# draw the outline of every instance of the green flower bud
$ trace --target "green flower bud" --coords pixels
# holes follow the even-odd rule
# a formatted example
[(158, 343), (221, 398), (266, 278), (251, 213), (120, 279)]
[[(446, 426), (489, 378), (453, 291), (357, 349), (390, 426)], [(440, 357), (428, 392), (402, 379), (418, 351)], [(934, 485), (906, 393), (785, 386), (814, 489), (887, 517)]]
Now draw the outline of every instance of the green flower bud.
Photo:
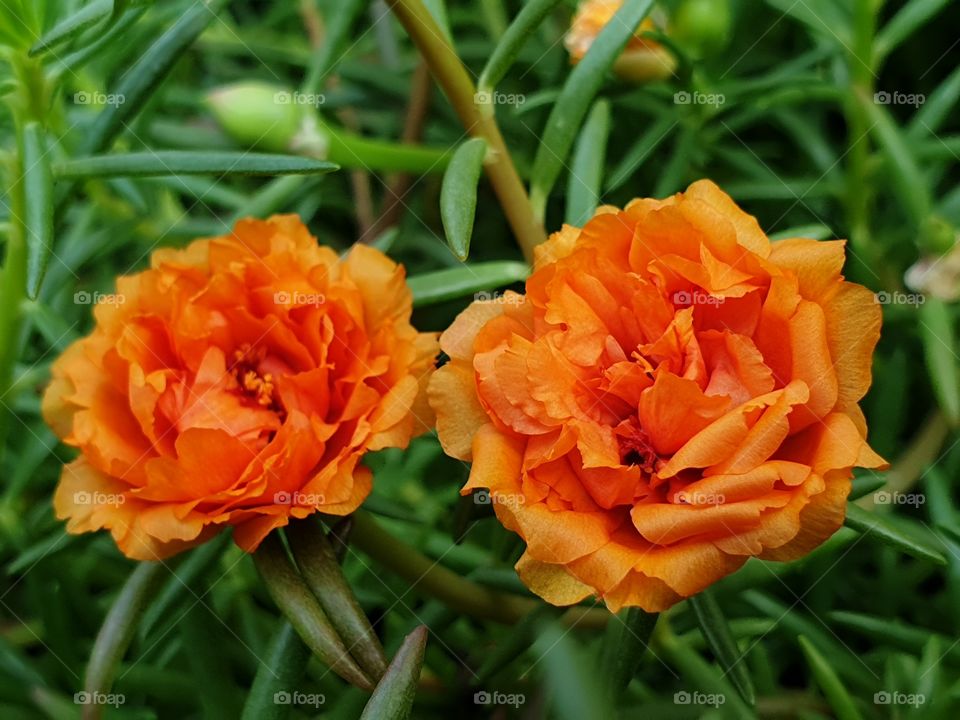
[(296, 101), (298, 95), (279, 87), (260, 82), (241, 82), (212, 90), (207, 96), (206, 102), (212, 113), (225, 132), (240, 145), (276, 152), (288, 152), (307, 116), (314, 112), (313, 107)]
[(693, 57), (703, 57), (717, 53), (725, 47), (729, 40), (731, 28), (731, 14), (728, 0), (684, 0), (673, 15), (670, 32), (672, 38)]

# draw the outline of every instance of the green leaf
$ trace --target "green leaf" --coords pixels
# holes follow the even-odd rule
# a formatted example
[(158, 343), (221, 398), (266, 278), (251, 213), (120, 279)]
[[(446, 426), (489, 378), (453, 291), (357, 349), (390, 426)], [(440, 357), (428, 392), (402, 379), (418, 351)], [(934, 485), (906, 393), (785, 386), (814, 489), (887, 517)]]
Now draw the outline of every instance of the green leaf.
[(118, 667), (132, 639), (143, 612), (153, 596), (154, 589), (165, 568), (160, 562), (143, 562), (138, 564), (128, 578), (110, 609), (98, 633), (86, 670), (84, 688), (87, 693), (109, 693)]
[(43, 35), (29, 50), (29, 56), (36, 56), (78, 35), (96, 24), (101, 20), (111, 15), (114, 4), (113, 0), (94, 0), (55, 25), (52, 29)]
[(478, 92), (491, 92), (509, 70), (523, 47), (529, 42), (530, 36), (554, 7), (558, 5), (561, 0), (531, 0), (525, 4), (509, 26), (500, 41), (494, 49), (480, 75), (477, 85)]
[(218, 12), (231, 0), (201, 0), (190, 6), (170, 28), (148, 48), (144, 54), (129, 68), (111, 94), (123, 99), (121, 102), (110, 104), (98, 113), (92, 125), (84, 135), (78, 154), (87, 155), (103, 151), (121, 131), (128, 120), (141, 110), (146, 101), (170, 71), (175, 63), (193, 42), (216, 17)]
[(271, 643), (267, 653), (260, 663), (249, 694), (244, 706), (241, 720), (281, 720), (289, 715), (293, 705), (276, 701), (296, 690), (300, 678), (304, 675), (309, 657), (309, 651), (303, 643), (290, 623), (286, 621), (282, 621)]
[(555, 622), (544, 622), (541, 626), (539, 636), (533, 647), (543, 666), (544, 680), (549, 691), (551, 712), (548, 717), (556, 717), (562, 720), (581, 720), (585, 718), (613, 718), (611, 698), (603, 692), (602, 682), (595, 666), (589, 662), (583, 649), (563, 626)]
[(918, 558), (930, 561), (940, 565), (946, 565), (947, 561), (940, 549), (917, 528), (903, 520), (897, 521), (892, 518), (882, 516), (877, 513), (865, 510), (854, 504), (848, 504), (845, 525), (856, 531), (886, 543), (899, 550)]
[(853, 478), (851, 491), (847, 499), (851, 501), (859, 499), (875, 492), (886, 485), (886, 478), (872, 475), (865, 475), (854, 479)]
[(677, 121), (671, 115), (666, 115), (651, 125), (646, 130), (626, 152), (622, 159), (610, 174), (605, 188), (605, 192), (610, 192), (622, 186), (640, 167), (643, 161), (666, 139), (677, 125)]
[(808, 225), (792, 227), (785, 230), (770, 234), (769, 237), (772, 241), (791, 238), (806, 238), (818, 240), (823, 240), (829, 238), (833, 235), (833, 231), (827, 226), (820, 223), (816, 223)]
[(410, 717), (420, 675), (428, 633), (428, 627), (421, 625), (407, 636), (395, 655), (382, 679), (373, 692), (362, 713), (359, 720), (405, 720)]
[(884, 58), (934, 16), (942, 10), (949, 4), (950, 0), (912, 0), (902, 7), (878, 33), (875, 41), (874, 50), (878, 62)]
[(540, 604), (523, 617), (490, 652), (486, 653), (482, 664), (478, 670), (472, 684), (477, 687), (488, 681), (498, 672), (502, 670), (515, 660), (532, 645), (536, 638), (536, 629), (544, 619), (548, 617), (553, 611), (552, 607), (546, 604)]
[(849, 693), (829, 664), (809, 640), (802, 635), (797, 637), (800, 646), (817, 682), (836, 714), (837, 720), (863, 720)]
[(957, 365), (957, 344), (953, 319), (950, 308), (946, 303), (934, 297), (926, 297), (924, 302), (919, 306), (919, 322), (926, 363), (931, 382), (939, 405), (951, 425), (956, 425), (960, 420), (960, 377)]
[(23, 132), (23, 159), (25, 211), (24, 226), (27, 244), (27, 294), (30, 299), (36, 299), (53, 248), (54, 214), (53, 181), (44, 130), (38, 123), (32, 122), (25, 125)]
[(477, 197), (477, 187), (482, 171), (487, 149), (486, 141), (479, 138), (473, 138), (460, 145), (454, 154), (444, 175), (440, 198), (440, 211), (447, 242), (460, 261), (465, 261), (468, 256), (475, 216)]
[[(232, 676), (229, 655), (223, 651), (228, 629), (219, 622), (212, 609), (206, 603), (199, 601), (192, 604), (179, 620), (178, 628), (182, 644), (186, 651), (186, 667), (194, 680), (194, 686), (202, 711), (202, 717), (206, 720), (235, 720), (240, 710), (240, 691)], [(193, 593), (202, 598), (201, 592)]]
[(604, 171), (606, 149), (610, 128), (610, 102), (601, 99), (596, 102), (585, 123), (576, 144), (567, 186), (566, 223), (580, 227), (592, 217), (599, 203), (601, 183)]
[(753, 706), (755, 702), (755, 691), (746, 665), (721, 609), (709, 590), (704, 590), (690, 598), (690, 602), (705, 638), (713, 654), (744, 700)]
[(352, 658), (348, 650), (327, 617), (319, 603), (288, 557), (279, 537), (274, 533), (265, 538), (253, 556), (257, 568), (274, 602), (313, 653), (346, 681), (363, 689), (372, 690), (374, 685)]
[(942, 124), (949, 116), (960, 95), (960, 65), (926, 97), (923, 104), (910, 121), (907, 128), (907, 136), (912, 140), (917, 140), (928, 134), (935, 133), (939, 130)]
[(302, 89), (305, 94), (316, 94), (322, 91), (325, 79), (343, 57), (347, 44), (350, 40), (350, 31), (362, 12), (370, 5), (369, 0), (341, 0), (332, 6), (334, 10), (330, 15), (324, 31), (324, 38), (312, 54)]
[(525, 280), (530, 272), (529, 266), (522, 262), (510, 261), (495, 261), (493, 262), (479, 263), (441, 270), (409, 277), (408, 284), (412, 292), (414, 306), (419, 307), (443, 302), (479, 292)]
[(657, 613), (647, 613), (639, 608), (632, 607), (620, 613), (611, 615), (605, 633), (601, 650), (601, 672), (606, 688), (608, 696), (615, 702), (623, 693), (636, 673), (643, 655), (647, 652), (651, 637), (659, 617)]
[[(885, 617), (874, 616), (845, 611), (832, 611), (827, 614), (830, 620), (862, 634), (864, 637), (877, 641), (881, 639), (887, 644), (913, 652), (920, 652), (930, 637), (939, 637), (942, 641), (946, 636), (933, 634), (930, 629), (913, 626)], [(960, 645), (949, 646), (945, 657), (955, 663), (960, 662)]]
[(873, 98), (860, 91), (855, 91), (854, 96), (871, 123), (870, 131), (888, 156), (893, 179), (898, 189), (896, 195), (913, 221), (918, 227), (925, 221), (929, 213), (930, 203), (929, 190), (925, 179), (919, 169), (905, 138), (885, 107), (876, 103)]
[(147, 152), (121, 153), (79, 158), (56, 164), (54, 168), (56, 176), (64, 178), (80, 178), (188, 175), (279, 175), (327, 173), (338, 169), (337, 164), (298, 156), (236, 152), (149, 151)]
[(365, 674), (375, 681), (382, 676), (387, 666), (386, 658), (382, 647), (359, 603), (344, 576), (334, 551), (324, 534), (322, 527), (308, 519), (290, 524), (287, 534), (294, 559), (309, 587), (320, 602), (323, 609)]
[(638, 26), (652, 8), (653, 0), (626, 0), (614, 16), (604, 27), (584, 57), (572, 70), (557, 101), (553, 106), (534, 160), (531, 176), (531, 200), (536, 216), (543, 218), (548, 197), (566, 160), (577, 132), (591, 103), (603, 84), (606, 74), (622, 51)]

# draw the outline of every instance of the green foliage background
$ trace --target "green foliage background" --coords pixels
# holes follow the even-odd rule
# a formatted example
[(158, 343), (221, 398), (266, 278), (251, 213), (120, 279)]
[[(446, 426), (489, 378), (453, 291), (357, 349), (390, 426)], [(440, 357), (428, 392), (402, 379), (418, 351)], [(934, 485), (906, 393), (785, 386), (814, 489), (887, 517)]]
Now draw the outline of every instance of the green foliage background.
[[(683, 603), (662, 620), (630, 686), (611, 709), (599, 657), (618, 641), (594, 627), (563, 628), (547, 610), (513, 628), (460, 615), (356, 550), (346, 553), (344, 570), (390, 655), (416, 624), (431, 630), (413, 717), (740, 717), (953, 718), (960, 710), (960, 523), (956, 512), (960, 402), (954, 304), (931, 296), (922, 304), (884, 305), (884, 330), (865, 407), (873, 448), (895, 462), (891, 471), (859, 478), (856, 487), (893, 544), (854, 523), (804, 560), (787, 566), (753, 560), (711, 591), (741, 656), (736, 672), (724, 672), (716, 644), (705, 638), (691, 603)], [(847, 277), (880, 292), (905, 292), (903, 273), (921, 256), (937, 257), (952, 247), (960, 217), (957, 37), (960, 5), (930, 0), (744, 0), (732, 3), (728, 42), (700, 57), (677, 39), (682, 58), (675, 77), (638, 88), (608, 74), (598, 97), (604, 101), (546, 201), (545, 227), (557, 230), (576, 203), (622, 205), (635, 196), (665, 196), (704, 176), (715, 180), (773, 236), (850, 237)], [(107, 534), (67, 536), (49, 501), (62, 463), (70, 457), (39, 417), (39, 400), (52, 358), (91, 327), (90, 305), (77, 302), (76, 293), (112, 293), (115, 276), (145, 268), (151, 249), (222, 233), (242, 215), (297, 212), (321, 241), (343, 250), (359, 238), (377, 242), (413, 276), (461, 265), (444, 238), (440, 212), (442, 151), (431, 173), (412, 173), (393, 230), (370, 232), (362, 200), (368, 193), (375, 219), (387, 203), (391, 172), (347, 168), (335, 173), (267, 177), (186, 175), (57, 179), (50, 201), (56, 206), (53, 252), (36, 300), (20, 298), (8, 269), (0, 278), (0, 320), (21, 317), (0, 338), (0, 718), (79, 718), (75, 702), (98, 629), (134, 565), (120, 555)], [(378, 140), (402, 138), (420, 56), (384, 3), (326, 0), (276, 3), (236, 0), (199, 10), (205, 29), (95, 151), (248, 151), (217, 124), (206, 95), (230, 82), (258, 80), (289, 91), (313, 82), (324, 121)], [(281, 621), (249, 558), (223, 537), (168, 564), (115, 678), (126, 703), (105, 713), (116, 718), (237, 717)], [(27, 106), (45, 131), (54, 168), (89, 152), (104, 105), (84, 104), (78, 94), (115, 94), (148, 47), (199, 7), (195, 1), (92, 3), (116, 14), (32, 59), (24, 50), (85, 4), (66, 0), (1, 0), (0, 5), (0, 94), (0, 150), (7, 173), (0, 200), (0, 256), (9, 267), (22, 178), (16, 159), (26, 151), (14, 119)], [(476, 583), (525, 594), (511, 568), (522, 547), (483, 507), (457, 495), (468, 470), (444, 455), (430, 434), (404, 452), (385, 451), (370, 459), (376, 487), (365, 507), (407, 543)], [(497, 91), (523, 100), (495, 107), (497, 120), (521, 177), (529, 180), (550, 114), (571, 71), (562, 40), (573, 6), (561, 1), (530, 36)], [(520, 1), (426, 3), (447, 24), (458, 53), (473, 76), (479, 74)], [(423, 330), (442, 330), (479, 290), (500, 289), (517, 280), (516, 265), (499, 265), (480, 287), (464, 273), (424, 280), (414, 323)], [(480, 180), (469, 264), (523, 259), (489, 183)], [(295, 717), (356, 718), (368, 697), (311, 660), (299, 690), (326, 697), (318, 708), (284, 707)], [(446, 152), (467, 138), (442, 91), (431, 83), (421, 134), (423, 144)], [(475, 705), (476, 692), (522, 694), (520, 707)], [(680, 693), (722, 694), (728, 701), (716, 707), (677, 702)], [(913, 506), (876, 503), (880, 487), (923, 499)], [(925, 97), (920, 105), (874, 103), (876, 91)], [(734, 680), (745, 673), (756, 690), (755, 707), (740, 701)], [(884, 704), (875, 693), (924, 695), (920, 705)], [(722, 104), (677, 103), (676, 93), (722, 96)], [(722, 1), (693, 26), (711, 35)], [(595, 99), (573, 90), (574, 101), (593, 109)], [(322, 24), (313, 48), (309, 28), (316, 19)], [(40, 196), (27, 186), (26, 209)]]

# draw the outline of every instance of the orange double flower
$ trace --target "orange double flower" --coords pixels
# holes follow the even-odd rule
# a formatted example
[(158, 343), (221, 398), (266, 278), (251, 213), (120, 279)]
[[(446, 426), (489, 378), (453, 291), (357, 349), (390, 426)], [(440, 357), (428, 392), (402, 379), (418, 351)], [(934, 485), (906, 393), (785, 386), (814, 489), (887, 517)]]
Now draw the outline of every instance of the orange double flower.
[(251, 552), (271, 530), (316, 511), (342, 516), (356, 510), (371, 490), (371, 471), (360, 463), (365, 451), (406, 446), (412, 436), (431, 428), (432, 417), (423, 391), (437, 351), (435, 335), (417, 332), (410, 324), (411, 297), (402, 268), (375, 249), (356, 245), (345, 258), (318, 244), (296, 216), (278, 216), (266, 221), (242, 220), (230, 236), (195, 241), (183, 250), (157, 250), (148, 271), (118, 279), (115, 300), (96, 306), (94, 332), (70, 346), (53, 367), (53, 379), (43, 400), (44, 417), (65, 442), (80, 449), (80, 457), (65, 467), (53, 503), (71, 533), (107, 528), (128, 557), (154, 561), (199, 543), (229, 524), (238, 545)]
[(844, 243), (794, 239), (771, 243), (756, 222), (711, 182), (703, 181), (666, 200), (637, 199), (622, 210), (603, 206), (582, 229), (566, 226), (541, 247), (524, 296), (512, 294), (468, 306), (439, 340), (451, 361), (434, 374), (428, 389), (441, 442), (450, 455), (474, 463), (464, 492), (488, 487), (499, 520), (527, 542), (516, 569), (527, 586), (553, 604), (566, 605), (597, 594), (612, 611), (628, 605), (659, 612), (739, 568), (750, 555), (782, 561), (801, 557), (832, 534), (843, 522), (852, 468), (884, 465), (866, 443), (866, 425), (857, 404), (870, 385), (871, 354), (879, 336), (881, 313), (870, 290), (843, 280)]

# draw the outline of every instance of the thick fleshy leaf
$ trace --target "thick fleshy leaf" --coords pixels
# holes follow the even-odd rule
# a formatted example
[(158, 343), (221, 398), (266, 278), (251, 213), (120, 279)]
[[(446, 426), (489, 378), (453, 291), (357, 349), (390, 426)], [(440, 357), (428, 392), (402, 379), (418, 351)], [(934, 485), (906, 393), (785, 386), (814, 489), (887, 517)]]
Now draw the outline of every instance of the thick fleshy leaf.
[(345, 578), (333, 548), (324, 535), (321, 527), (309, 519), (291, 524), (287, 532), (294, 558), (304, 578), (353, 656), (364, 671), (372, 679), (377, 680), (382, 676), (387, 666), (386, 657), (377, 637)]
[(482, 293), (486, 296), (493, 295), (486, 290), (525, 280), (531, 270), (525, 263), (510, 261), (484, 262), (417, 275), (409, 278), (408, 283), (413, 295), (414, 306), (419, 307), (443, 302), (475, 293)]
[(810, 641), (802, 635), (798, 637), (798, 641), (813, 675), (839, 720), (862, 720), (862, 717), (858, 711), (849, 693), (830, 665)]
[(31, 56), (39, 55), (75, 37), (111, 15), (114, 7), (114, 0), (94, 0), (62, 20), (40, 38), (28, 51)]
[(330, 667), (345, 680), (363, 689), (372, 690), (373, 684), (356, 663), (324, 612), (321, 606), (288, 557), (276, 533), (267, 537), (254, 554), (254, 560), (272, 598), (308, 647), (322, 662)]
[(706, 590), (690, 598), (690, 602), (702, 631), (713, 654), (744, 700), (751, 705), (755, 703), (755, 692), (748, 668), (732, 634), (723, 612), (710, 591)]
[(531, 0), (523, 6), (494, 49), (482, 71), (477, 84), (479, 92), (491, 92), (505, 75), (532, 34), (551, 10), (558, 5), (560, 0)]
[(334, 171), (339, 167), (329, 162), (297, 156), (234, 152), (155, 151), (105, 155), (73, 159), (55, 165), (54, 170), (58, 177), (69, 178), (124, 177), (182, 175), (263, 175), (316, 174)]
[(621, 696), (635, 674), (643, 656), (647, 651), (659, 614), (647, 613), (639, 608), (629, 608), (611, 616), (604, 637), (601, 649), (601, 672), (609, 696), (615, 701)]
[(928, 560), (939, 565), (947, 565), (946, 558), (933, 540), (925, 536), (922, 528), (902, 519), (896, 519), (883, 516), (878, 513), (865, 510), (854, 504), (848, 504), (845, 526), (886, 543), (899, 550), (920, 559)]
[(477, 187), (482, 171), (487, 148), (486, 142), (478, 137), (465, 142), (457, 148), (444, 175), (440, 198), (440, 211), (447, 242), (459, 260), (466, 261), (469, 251), (475, 216), (477, 197)]
[(567, 185), (566, 223), (581, 228), (593, 215), (600, 201), (600, 191), (605, 161), (607, 141), (610, 129), (610, 102), (602, 99), (596, 102), (587, 119), (577, 141)]
[(415, 697), (428, 635), (427, 626), (419, 626), (406, 637), (366, 705), (361, 716), (361, 720), (405, 720), (410, 717)]
[(571, 72), (549, 116), (533, 165), (531, 185), (531, 201), (538, 217), (543, 217), (547, 199), (563, 167), (580, 126), (607, 73), (641, 22), (652, 8), (653, 0), (626, 0), (613, 18), (604, 27), (584, 57)]
[(49, 154), (44, 131), (38, 123), (31, 122), (24, 127), (23, 144), (23, 175), (25, 210), (24, 226), (28, 251), (27, 264), (27, 294), (32, 299), (36, 298), (52, 251), (54, 226), (53, 222), (54, 212), (53, 183)]
[(309, 651), (289, 622), (283, 620), (272, 640), (266, 656), (261, 660), (249, 694), (245, 703), (241, 720), (281, 720), (289, 715), (292, 705), (284, 700), (296, 691), (298, 681), (304, 675), (309, 657)]
[(958, 347), (951, 309), (945, 302), (933, 297), (927, 297), (919, 309), (920, 328), (926, 362), (931, 382), (939, 404), (949, 422), (953, 425), (960, 423), (960, 375), (957, 364), (957, 353)]

